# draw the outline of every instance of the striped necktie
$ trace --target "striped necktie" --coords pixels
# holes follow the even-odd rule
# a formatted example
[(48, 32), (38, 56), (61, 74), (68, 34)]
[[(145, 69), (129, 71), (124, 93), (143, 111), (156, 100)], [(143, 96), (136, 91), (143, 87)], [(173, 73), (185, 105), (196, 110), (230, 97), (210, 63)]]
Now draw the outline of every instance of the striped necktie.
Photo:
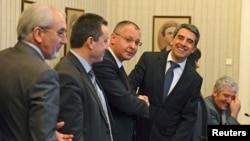
[(112, 141), (113, 141), (113, 139), (111, 127), (110, 121), (108, 113), (105, 99), (102, 91), (98, 85), (96, 81), (94, 73), (92, 69), (88, 72), (88, 74), (96, 90), (100, 101), (101, 101), (102, 109), (104, 110), (105, 116), (106, 116), (110, 131), (110, 136)]

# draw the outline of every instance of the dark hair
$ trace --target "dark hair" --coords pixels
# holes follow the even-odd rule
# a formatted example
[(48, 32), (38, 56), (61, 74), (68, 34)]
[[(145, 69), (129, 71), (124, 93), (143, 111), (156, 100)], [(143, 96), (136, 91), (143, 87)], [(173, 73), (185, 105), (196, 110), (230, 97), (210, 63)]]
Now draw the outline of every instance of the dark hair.
[(175, 37), (179, 31), (180, 29), (184, 28), (194, 33), (196, 37), (194, 45), (195, 47), (198, 43), (200, 38), (200, 34), (198, 29), (195, 25), (189, 24), (183, 23), (185, 24), (182, 24), (178, 26), (177, 27), (173, 34), (173, 37)]
[(88, 39), (86, 38), (93, 37), (94, 41), (98, 41), (99, 37), (103, 34), (101, 26), (104, 25), (108, 26), (108, 22), (102, 17), (96, 14), (90, 13), (86, 13), (82, 15), (81, 15), (73, 25), (70, 39), (70, 43), (72, 48), (77, 48), (81, 47), (86, 40)]
[(196, 69), (196, 62), (198, 62), (198, 61), (201, 57), (201, 52), (199, 48), (198, 47), (195, 51), (188, 56), (188, 60), (192, 66)]

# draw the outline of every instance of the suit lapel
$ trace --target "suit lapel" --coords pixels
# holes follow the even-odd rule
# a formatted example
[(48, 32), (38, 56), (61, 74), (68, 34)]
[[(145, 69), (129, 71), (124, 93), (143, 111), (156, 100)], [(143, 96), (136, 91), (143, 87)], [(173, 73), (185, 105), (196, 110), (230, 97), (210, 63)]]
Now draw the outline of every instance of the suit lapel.
[(26, 53), (24, 54), (33, 55), (35, 57), (39, 58), (40, 60), (45, 61), (43, 57), (34, 49), (27, 44), (21, 41), (17, 42), (18, 43), (14, 46), (14, 50), (15, 49), (19, 51)]
[[(70, 52), (67, 54), (68, 60), (72, 62), (82, 75), (81, 74), (82, 78), (82, 83), (85, 83), (88, 87), (90, 92), (89, 93), (93, 95), (97, 102), (99, 107), (100, 107), (101, 112), (103, 117), (107, 123), (108, 125), (108, 122), (104, 111), (102, 107), (102, 105), (96, 90), (93, 84), (86, 71), (83, 67), (79, 60)], [(96, 77), (96, 81), (102, 91), (103, 91), (101, 86), (100, 83), (99, 83), (97, 78)]]
[[(159, 81), (156, 81), (160, 83), (156, 85), (161, 85), (160, 88), (160, 92), (156, 94), (158, 94), (158, 98), (160, 101), (158, 102), (162, 103), (163, 95), (164, 83), (165, 77), (165, 73), (167, 61), (167, 56), (168, 58), (169, 50), (168, 52), (164, 52), (160, 53), (158, 57), (157, 56), (156, 68), (155, 66), (154, 71), (158, 71), (156, 78)], [(154, 72), (153, 74), (155, 74)]]
[(194, 77), (190, 77), (190, 76), (194, 76), (190, 74), (193, 73), (195, 71), (197, 71), (187, 62), (186, 62), (183, 72), (181, 76), (173, 89), (170, 93), (168, 97), (167, 97), (165, 101), (169, 98), (171, 99), (172, 96), (170, 95), (175, 95), (176, 98), (179, 94), (182, 94), (178, 92), (178, 90), (183, 89), (188, 86), (189, 86), (189, 83), (191, 83), (193, 78)]
[(113, 56), (110, 51), (106, 51), (106, 56), (105, 56), (108, 60), (112, 61), (112, 62), (114, 65), (115, 67), (116, 65), (117, 73), (120, 77), (119, 77), (122, 81), (123, 83), (126, 87), (129, 92), (131, 90), (130, 85), (128, 81), (127, 75), (124, 69), (122, 70), (119, 68), (116, 62), (114, 57)]

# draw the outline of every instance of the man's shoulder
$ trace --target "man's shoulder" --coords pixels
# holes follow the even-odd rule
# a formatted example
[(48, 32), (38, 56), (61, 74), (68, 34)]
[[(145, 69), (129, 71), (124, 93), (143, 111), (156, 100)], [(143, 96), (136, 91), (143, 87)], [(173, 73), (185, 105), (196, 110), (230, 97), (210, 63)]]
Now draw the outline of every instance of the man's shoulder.
[(167, 54), (167, 52), (156, 52), (150, 51), (147, 51), (143, 52), (143, 55), (157, 55), (155, 56), (162, 54)]
[(165, 59), (166, 60), (168, 53), (166, 52), (156, 52), (150, 51), (146, 51), (142, 53), (144, 54), (141, 55), (141, 58), (146, 58), (155, 59), (153, 58), (157, 59), (161, 59), (159, 60)]
[(204, 101), (208, 103), (211, 103), (212, 97), (213, 96), (206, 96), (205, 98), (204, 96)]
[(205, 103), (208, 109), (210, 109), (210, 112), (212, 110), (213, 111), (217, 111), (215, 105), (213, 101), (213, 97), (212, 96), (208, 96), (204, 98)]

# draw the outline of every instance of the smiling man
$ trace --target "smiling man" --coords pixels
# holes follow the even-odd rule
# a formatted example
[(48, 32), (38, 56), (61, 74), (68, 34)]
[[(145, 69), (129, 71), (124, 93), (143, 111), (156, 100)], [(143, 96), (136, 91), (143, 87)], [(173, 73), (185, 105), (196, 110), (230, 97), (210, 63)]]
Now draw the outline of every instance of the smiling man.
[(231, 77), (227, 76), (221, 76), (216, 82), (213, 89), (212, 95), (205, 98), (205, 101), (208, 108), (209, 117), (208, 122), (209, 125), (238, 125), (240, 124), (237, 120), (238, 115), (240, 111), (241, 105), (240, 101), (236, 96), (237, 91), (238, 93), (238, 85)]
[[(196, 120), (196, 116), (198, 107), (198, 99), (200, 95), (200, 90), (202, 83), (202, 78), (191, 64), (187, 61), (187, 57), (193, 52), (195, 51), (200, 37), (197, 27), (191, 24), (181, 24), (174, 32), (171, 42), (172, 48), (170, 51), (156, 52), (144, 52), (139, 61), (129, 75), (131, 87), (135, 90), (139, 89), (139, 94), (148, 96), (150, 104), (150, 120), (142, 118), (138, 119), (137, 130), (137, 141), (183, 141), (190, 140), (192, 133), (192, 129)], [(168, 70), (173, 70), (173, 79), (164, 78), (169, 75)], [(173, 66), (170, 64), (177, 64), (174, 69), (168, 69)], [(170, 85), (166, 84), (170, 81)]]

